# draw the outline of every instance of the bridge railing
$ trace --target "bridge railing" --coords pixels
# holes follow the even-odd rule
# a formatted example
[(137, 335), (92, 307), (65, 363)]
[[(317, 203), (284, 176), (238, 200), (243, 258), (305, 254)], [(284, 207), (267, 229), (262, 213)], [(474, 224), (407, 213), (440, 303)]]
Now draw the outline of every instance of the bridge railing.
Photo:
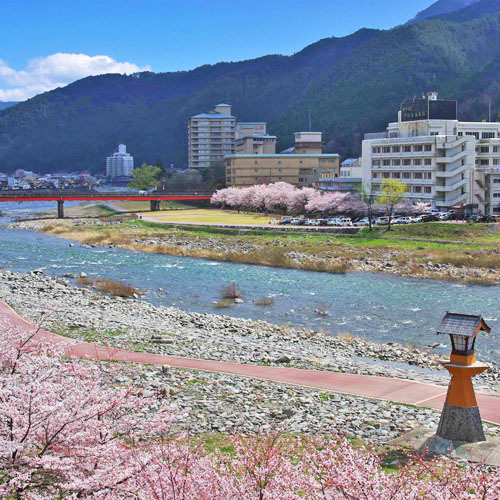
[(147, 198), (155, 196), (161, 197), (164, 196), (196, 196), (203, 197), (212, 196), (212, 192), (193, 191), (177, 192), (158, 191), (142, 193), (116, 192), (81, 191), (59, 190), (45, 190), (41, 191), (35, 190), (2, 190), (0, 193), (0, 198), (26, 198), (59, 197), (61, 198), (75, 196), (79, 196), (87, 198), (101, 198), (105, 196), (131, 198), (135, 198), (139, 199), (147, 197)]

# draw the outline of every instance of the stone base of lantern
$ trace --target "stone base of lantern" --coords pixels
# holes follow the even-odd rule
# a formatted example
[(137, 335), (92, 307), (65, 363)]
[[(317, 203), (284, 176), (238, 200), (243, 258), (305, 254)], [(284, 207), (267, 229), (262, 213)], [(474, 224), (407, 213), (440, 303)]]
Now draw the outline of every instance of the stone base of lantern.
[(478, 406), (466, 407), (455, 406), (445, 403), (441, 416), (438, 428), (436, 435), (446, 440), (463, 442), (464, 443), (472, 443), (485, 441), (485, 436), (483, 430)]

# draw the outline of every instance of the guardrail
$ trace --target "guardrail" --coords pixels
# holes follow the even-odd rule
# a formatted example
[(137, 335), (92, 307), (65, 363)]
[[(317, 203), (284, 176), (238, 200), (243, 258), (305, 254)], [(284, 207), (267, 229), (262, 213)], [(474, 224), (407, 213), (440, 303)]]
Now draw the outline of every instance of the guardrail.
[(172, 196), (188, 196), (203, 197), (212, 196), (213, 192), (156, 192), (137, 193), (121, 192), (109, 192), (87, 191), (53, 190), (49, 191), (21, 190), (4, 190), (0, 192), (0, 198), (43, 198), (52, 197), (62, 199), (66, 197), (70, 197), (101, 198), (107, 196), (115, 198), (119, 197), (128, 198), (135, 198), (139, 199), (155, 197)]

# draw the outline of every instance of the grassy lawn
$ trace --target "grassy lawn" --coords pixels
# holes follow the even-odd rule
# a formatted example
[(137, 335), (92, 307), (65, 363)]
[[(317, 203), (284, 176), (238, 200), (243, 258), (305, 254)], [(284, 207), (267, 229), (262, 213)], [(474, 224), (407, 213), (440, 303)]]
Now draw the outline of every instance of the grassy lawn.
[(250, 213), (237, 213), (237, 211), (228, 211), (213, 209), (193, 209), (180, 212), (173, 211), (171, 212), (157, 212), (149, 213), (148, 216), (162, 222), (196, 223), (225, 224), (233, 224), (238, 225), (242, 224), (255, 225), (269, 224), (273, 217), (260, 214)]

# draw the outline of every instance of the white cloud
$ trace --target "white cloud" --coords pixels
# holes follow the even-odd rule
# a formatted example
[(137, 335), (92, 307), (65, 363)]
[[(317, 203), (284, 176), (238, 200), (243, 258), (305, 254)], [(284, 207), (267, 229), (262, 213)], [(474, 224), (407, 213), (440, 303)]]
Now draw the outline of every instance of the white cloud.
[(129, 62), (119, 62), (107, 56), (102, 55), (96, 56), (90, 56), (83, 54), (56, 53), (43, 58), (39, 58), (30, 60), (25, 70), (15, 70), (0, 58), (0, 101), (22, 101), (40, 93), (64, 86), (72, 82), (85, 77), (109, 73), (129, 74), (141, 71), (147, 71), (151, 69), (149, 66), (141, 67)]

